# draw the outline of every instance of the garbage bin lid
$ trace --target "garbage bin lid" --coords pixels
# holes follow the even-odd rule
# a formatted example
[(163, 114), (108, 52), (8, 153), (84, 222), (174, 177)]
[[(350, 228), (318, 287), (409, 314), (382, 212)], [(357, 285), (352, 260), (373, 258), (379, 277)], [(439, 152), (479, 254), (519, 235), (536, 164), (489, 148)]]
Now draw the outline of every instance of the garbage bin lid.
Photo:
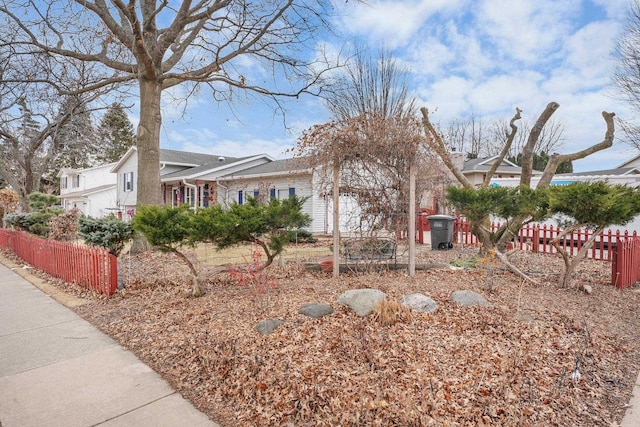
[(432, 215), (428, 216), (428, 219), (431, 220), (455, 220), (455, 216), (454, 216), (438, 214), (436, 215)]

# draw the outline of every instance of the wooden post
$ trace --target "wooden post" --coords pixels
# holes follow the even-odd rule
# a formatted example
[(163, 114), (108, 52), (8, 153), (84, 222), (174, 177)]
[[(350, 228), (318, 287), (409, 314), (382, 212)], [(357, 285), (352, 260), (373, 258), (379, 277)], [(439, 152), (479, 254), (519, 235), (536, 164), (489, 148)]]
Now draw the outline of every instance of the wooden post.
[(415, 276), (415, 268), (416, 246), (415, 236), (416, 212), (416, 186), (415, 167), (415, 163), (412, 158), (409, 168), (409, 208), (408, 231), (408, 235), (407, 237), (409, 249), (408, 272), (409, 276)]
[(333, 266), (332, 277), (336, 278), (339, 276), (340, 258), (339, 251), (340, 253), (340, 241), (339, 218), (339, 179), (340, 165), (337, 160), (334, 160), (333, 167)]

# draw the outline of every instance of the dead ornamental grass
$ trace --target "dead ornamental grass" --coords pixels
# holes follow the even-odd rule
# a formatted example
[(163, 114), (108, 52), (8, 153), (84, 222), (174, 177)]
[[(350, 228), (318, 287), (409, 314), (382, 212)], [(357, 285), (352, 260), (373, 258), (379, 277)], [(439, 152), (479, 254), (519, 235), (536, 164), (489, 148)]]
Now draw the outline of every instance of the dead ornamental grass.
[[(562, 267), (557, 257), (527, 254), (516, 259), (522, 269), (534, 271), (542, 286), (524, 284), (513, 275), (498, 271), (493, 277), (493, 292), (489, 292), (485, 270), (436, 270), (420, 272), (412, 279), (400, 272), (376, 275), (344, 276), (335, 281), (324, 275), (305, 273), (291, 267), (273, 270), (278, 284), (271, 307), (260, 313), (255, 296), (227, 281), (210, 282), (203, 298), (184, 298), (189, 286), (182, 268), (168, 255), (146, 254), (127, 263), (138, 275), (133, 286), (109, 300), (98, 299), (76, 310), (155, 369), (196, 406), (224, 426), (474, 425), (545, 425), (606, 426), (621, 420), (640, 366), (640, 295), (636, 289), (621, 291), (609, 285), (610, 263), (588, 261), (582, 264), (576, 279), (593, 287), (593, 294), (558, 288), (554, 283)], [(361, 318), (334, 303), (342, 291), (371, 286), (387, 293), (387, 303), (373, 315)], [(439, 303), (439, 309), (433, 314), (407, 313), (396, 303), (403, 295), (421, 291)], [(449, 301), (450, 292), (466, 288), (480, 292), (492, 303), (492, 308), (458, 307)], [(310, 319), (298, 314), (298, 307), (309, 302), (329, 302), (337, 312), (321, 319)], [(261, 337), (253, 326), (266, 318), (282, 319), (285, 323), (269, 336)], [(432, 263), (471, 256), (475, 251), (450, 251), (423, 255)], [(162, 279), (153, 275), (162, 270)]]

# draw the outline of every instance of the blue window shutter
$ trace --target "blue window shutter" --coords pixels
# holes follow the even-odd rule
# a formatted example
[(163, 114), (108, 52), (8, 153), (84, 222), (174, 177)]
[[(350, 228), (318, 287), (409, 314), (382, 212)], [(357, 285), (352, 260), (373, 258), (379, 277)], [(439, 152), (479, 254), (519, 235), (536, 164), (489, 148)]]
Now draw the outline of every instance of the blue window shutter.
[(294, 187), (290, 187), (289, 190), (289, 196), (293, 196), (297, 193), (295, 193), (295, 189)]
[(130, 172), (131, 182), (131, 191), (135, 190), (134, 189), (134, 182), (133, 177), (134, 179), (134, 173), (132, 172)]
[(127, 191), (126, 184), (127, 186), (127, 173), (124, 173), (122, 174), (123, 178), (123, 191)]
[(243, 203), (243, 192), (241, 189), (238, 193), (238, 204), (242, 205)]
[(270, 191), (270, 198), (276, 198), (276, 190), (275, 188), (271, 188)]

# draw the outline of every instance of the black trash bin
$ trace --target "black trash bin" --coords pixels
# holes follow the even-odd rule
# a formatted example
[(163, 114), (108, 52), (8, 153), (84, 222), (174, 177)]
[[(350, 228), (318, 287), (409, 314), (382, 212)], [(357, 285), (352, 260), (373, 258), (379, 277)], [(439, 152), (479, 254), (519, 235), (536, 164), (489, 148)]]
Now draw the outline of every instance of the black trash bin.
[(453, 248), (453, 230), (455, 217), (446, 215), (432, 215), (428, 217), (430, 228), (431, 246), (433, 250), (447, 250)]

